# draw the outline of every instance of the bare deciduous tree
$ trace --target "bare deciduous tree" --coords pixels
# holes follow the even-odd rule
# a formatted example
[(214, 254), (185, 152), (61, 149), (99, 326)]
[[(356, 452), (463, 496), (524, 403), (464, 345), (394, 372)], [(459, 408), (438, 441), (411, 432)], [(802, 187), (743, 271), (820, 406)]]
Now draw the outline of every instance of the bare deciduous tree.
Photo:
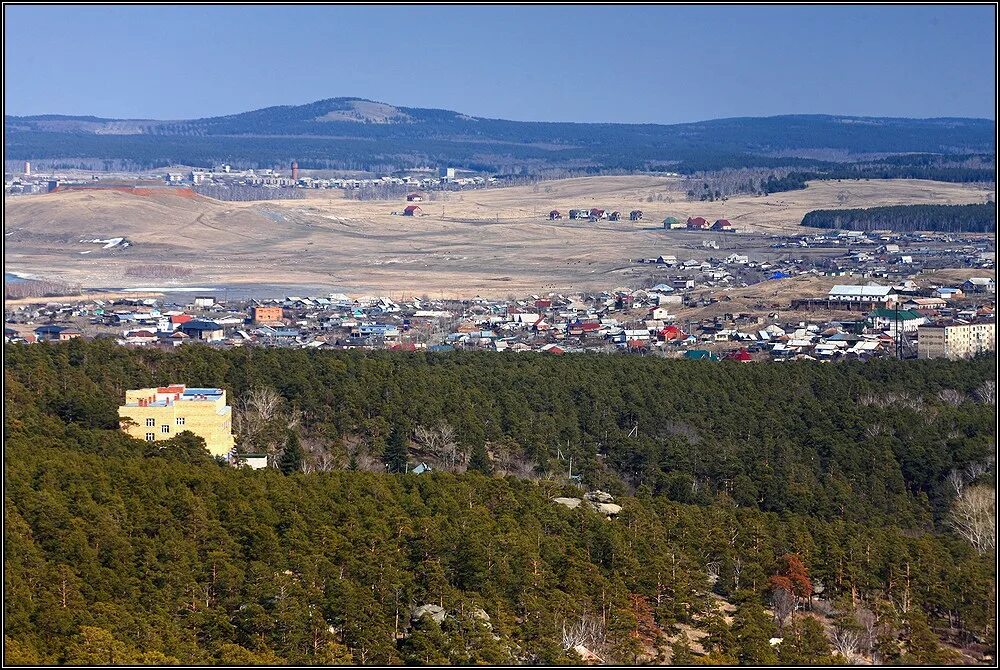
[(253, 388), (238, 399), (233, 417), (233, 427), (243, 451), (261, 451), (268, 454), (269, 465), (273, 465), (273, 461), (282, 446), (283, 431), (276, 430), (279, 426), (286, 429), (289, 427), (282, 413), (283, 399), (273, 388), (258, 386)]
[(866, 435), (871, 439), (876, 438), (889, 432), (887, 427), (883, 424), (877, 421), (876, 423), (866, 426), (865, 431)]
[(776, 588), (773, 592), (771, 600), (772, 609), (776, 623), (778, 624), (779, 629), (783, 630), (786, 621), (796, 608), (797, 604), (797, 599), (793, 594), (782, 588)]
[(988, 380), (976, 389), (974, 393), (978, 401), (985, 404), (996, 406), (996, 382), (992, 380)]
[(966, 484), (966, 479), (964, 473), (958, 469), (952, 469), (949, 473), (947, 480), (955, 492), (958, 497), (961, 497), (964, 491)]
[[(992, 453), (982, 461), (974, 462), (967, 465), (964, 472), (967, 483), (974, 483), (983, 475), (994, 470), (994, 457)], [(995, 444), (993, 450), (995, 453)]]
[(861, 659), (861, 635), (856, 631), (846, 628), (838, 627), (834, 629), (831, 641), (833, 646), (842, 657), (850, 664), (857, 664)]
[(938, 396), (941, 401), (954, 406), (960, 406), (965, 400), (965, 394), (955, 389), (944, 389), (938, 393)]
[(855, 612), (855, 619), (860, 627), (861, 633), (860, 644), (863, 651), (870, 654), (876, 645), (879, 625), (879, 617), (872, 611), (860, 605)]
[(575, 622), (569, 625), (567, 621), (562, 622), (562, 645), (564, 650), (569, 650), (578, 645), (582, 645), (592, 650), (596, 647), (603, 645), (605, 638), (605, 631), (602, 620), (589, 614), (584, 614)]
[(956, 500), (952, 508), (949, 520), (953, 528), (981, 554), (985, 554), (995, 552), (996, 530), (996, 490), (987, 485), (974, 485), (966, 488)]
[(423, 426), (417, 426), (414, 432), (415, 440), (432, 454), (448, 464), (451, 470), (455, 470), (458, 464), (464, 463), (464, 455), (457, 441), (454, 428), (444, 421), (435, 428), (427, 428)]

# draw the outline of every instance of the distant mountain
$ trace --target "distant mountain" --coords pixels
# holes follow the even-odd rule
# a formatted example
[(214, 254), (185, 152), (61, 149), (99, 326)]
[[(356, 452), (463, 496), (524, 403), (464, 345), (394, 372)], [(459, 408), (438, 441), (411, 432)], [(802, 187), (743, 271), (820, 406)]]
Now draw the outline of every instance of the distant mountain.
[(995, 121), (963, 118), (916, 119), (851, 117), (822, 115), (793, 115), (759, 118), (733, 118), (672, 125), (523, 122), (473, 117), (453, 111), (402, 107), (356, 98), (334, 98), (297, 106), (278, 106), (227, 116), (187, 120), (144, 120), (52, 115), (4, 118), (8, 160), (86, 160), (128, 162), (147, 167), (178, 163), (206, 166), (223, 161), (246, 166), (275, 166), (295, 158), (303, 168), (392, 169), (439, 163), (474, 169), (527, 171), (556, 168), (595, 171), (675, 168), (680, 171), (734, 167), (804, 166), (877, 154), (991, 154), (995, 152)]

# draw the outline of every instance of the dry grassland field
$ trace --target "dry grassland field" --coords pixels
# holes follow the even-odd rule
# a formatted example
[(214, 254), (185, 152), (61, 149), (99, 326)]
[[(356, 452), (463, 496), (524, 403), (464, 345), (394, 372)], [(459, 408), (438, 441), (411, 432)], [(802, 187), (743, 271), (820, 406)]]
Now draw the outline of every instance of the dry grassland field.
[[(363, 202), (345, 199), (340, 191), (310, 192), (308, 199), (264, 202), (222, 202), (199, 196), (185, 197), (166, 189), (147, 196), (117, 191), (73, 191), (5, 198), (5, 269), (94, 288), (237, 286), (256, 285), (319, 288), (356, 294), (373, 292), (440, 297), (505, 296), (552, 291), (607, 289), (627, 284), (635, 271), (631, 259), (671, 254), (694, 259), (720, 253), (700, 247), (703, 239), (717, 239), (719, 234), (662, 230), (661, 221), (667, 216), (729, 218), (741, 232), (727, 235), (729, 250), (739, 250), (743, 233), (803, 233), (801, 217), (811, 209), (866, 207), (897, 204), (958, 204), (982, 202), (994, 191), (968, 185), (915, 180), (810, 183), (808, 189), (762, 197), (735, 197), (723, 203), (687, 202), (683, 193), (691, 184), (681, 179), (646, 176), (580, 178), (545, 182), (531, 186), (433, 194), (432, 200), (419, 203), (425, 216), (403, 217), (404, 202)], [(568, 221), (568, 209), (593, 207), (622, 211), (643, 210), (643, 222)], [(92, 241), (125, 238), (131, 246), (107, 249)], [(563, 212), (563, 221), (549, 221), (546, 214), (553, 208)]]

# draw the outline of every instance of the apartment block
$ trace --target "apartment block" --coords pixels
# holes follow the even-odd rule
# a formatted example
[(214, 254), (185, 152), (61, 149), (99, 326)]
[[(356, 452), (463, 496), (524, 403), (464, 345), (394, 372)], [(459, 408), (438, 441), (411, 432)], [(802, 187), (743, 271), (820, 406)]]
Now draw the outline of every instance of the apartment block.
[(918, 339), (917, 346), (918, 358), (943, 358), (956, 359), (972, 357), (981, 352), (995, 351), (996, 343), (995, 322), (947, 324), (921, 326), (917, 329)]
[(151, 442), (166, 440), (186, 430), (203, 438), (210, 453), (214, 456), (227, 456), (235, 446), (232, 431), (232, 411), (226, 400), (226, 390), (216, 388), (188, 388), (182, 384), (166, 386), (132, 390), (126, 391), (125, 403), (118, 409), (123, 431), (134, 437)]

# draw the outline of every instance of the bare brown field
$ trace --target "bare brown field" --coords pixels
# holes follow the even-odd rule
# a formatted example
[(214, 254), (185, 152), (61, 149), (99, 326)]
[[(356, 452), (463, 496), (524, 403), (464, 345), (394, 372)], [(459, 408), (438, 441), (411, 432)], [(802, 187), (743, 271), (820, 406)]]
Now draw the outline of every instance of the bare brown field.
[[(798, 233), (802, 216), (811, 209), (913, 203), (966, 203), (983, 201), (993, 191), (965, 185), (925, 181), (814, 182), (805, 190), (762, 197), (740, 197), (717, 203), (688, 202), (682, 194), (689, 184), (678, 178), (628, 176), (567, 179), (530, 186), (435, 194), (423, 204), (424, 217), (400, 217), (406, 202), (362, 202), (344, 199), (339, 191), (311, 193), (308, 199), (264, 202), (221, 202), (202, 197), (184, 198), (169, 194), (143, 195), (113, 191), (71, 192), (5, 199), (5, 261), (8, 269), (94, 287), (149, 286), (150, 280), (137, 284), (136, 270), (151, 265), (172, 265), (191, 269), (182, 285), (253, 284), (326, 287), (349, 292), (388, 292), (440, 296), (508, 296), (535, 292), (604, 289), (629, 283), (635, 270), (630, 260), (672, 253), (683, 257), (705, 257), (700, 242), (719, 234), (663, 230), (660, 223), (665, 216), (728, 218), (743, 232)], [(644, 222), (547, 221), (548, 211), (587, 207), (622, 211), (642, 209)], [(133, 246), (106, 250), (88, 240), (125, 237)], [(729, 236), (729, 249), (739, 248), (739, 234)], [(155, 286), (171, 286), (169, 282), (151, 280)]]

